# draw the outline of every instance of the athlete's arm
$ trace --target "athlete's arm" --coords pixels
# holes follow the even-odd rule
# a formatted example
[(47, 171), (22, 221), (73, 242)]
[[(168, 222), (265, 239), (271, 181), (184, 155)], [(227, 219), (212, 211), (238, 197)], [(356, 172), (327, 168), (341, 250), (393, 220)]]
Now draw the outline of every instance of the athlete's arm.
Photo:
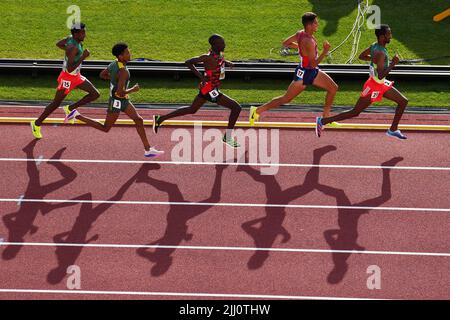
[(399, 58), (397, 54), (394, 57), (392, 61), (387, 69), (384, 68), (385, 55), (382, 51), (377, 51), (374, 58), (376, 63), (377, 67), (378, 78), (381, 79), (385, 78), (395, 66), (399, 61)]
[(285, 47), (286, 47), (294, 49), (298, 49), (297, 37), (297, 33), (293, 35), (284, 40), (282, 44), (284, 48)]
[(369, 47), (363, 51), (359, 56), (359, 59), (362, 60), (367, 61), (371, 61), (371, 54), (370, 56), (371, 51), (371, 47)]
[(131, 88), (127, 90), (125, 87), (126, 83), (128, 79), (128, 72), (124, 69), (126, 68), (123, 68), (119, 70), (118, 77), (118, 86), (116, 94), (120, 97), (123, 97), (130, 93), (137, 92), (140, 90), (139, 84), (137, 84)]
[(186, 61), (185, 62), (186, 66), (203, 82), (204, 82), (208, 81), (207, 77), (206, 77), (201, 73), (198, 70), (195, 66), (195, 64), (200, 63), (204, 63), (205, 67), (206, 68), (211, 66), (207, 66), (209, 57), (210, 56), (206, 54), (196, 57), (195, 57)]
[(78, 52), (78, 49), (74, 46), (70, 46), (66, 48), (66, 54), (68, 59), (68, 63), (67, 70), (70, 73), (74, 71), (90, 54), (89, 50), (85, 49), (80, 59), (77, 63), (74, 62), (76, 56)]
[(306, 54), (311, 62), (312, 63), (310, 63), (313, 68), (316, 68), (322, 61), (328, 53), (331, 46), (330, 45), (326, 40), (323, 45), (323, 50), (320, 56), (316, 59), (315, 52), (315, 46), (314, 42), (310, 39), (305, 39), (305, 49)]
[(104, 80), (109, 80), (111, 79), (109, 70), (107, 68), (103, 70), (100, 74), (100, 78)]
[(64, 50), (65, 50), (65, 48), (67, 41), (68, 38), (65, 38), (61, 40), (56, 43), (56, 46), (61, 49)]

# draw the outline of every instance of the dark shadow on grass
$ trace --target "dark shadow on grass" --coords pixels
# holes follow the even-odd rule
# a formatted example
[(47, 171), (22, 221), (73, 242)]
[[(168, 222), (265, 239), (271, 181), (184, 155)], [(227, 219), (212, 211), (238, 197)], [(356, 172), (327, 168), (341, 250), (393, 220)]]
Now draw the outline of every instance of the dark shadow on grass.
[[(373, 4), (379, 6), (381, 10), (381, 22), (390, 25), (393, 34), (393, 38), (397, 40), (421, 58), (429, 58), (447, 55), (450, 55), (450, 43), (449, 39), (450, 31), (450, 27), (449, 18), (438, 23), (433, 21), (433, 17), (438, 14), (449, 8), (449, 2), (443, 1), (426, 0), (420, 1), (400, 1), (394, 2), (390, 0), (374, 0)], [(450, 59), (426, 62), (426, 64), (450, 64)], [(412, 59), (402, 54), (401, 59)], [(376, 40), (373, 30), (368, 30), (372, 33), (374, 41)], [(392, 51), (391, 55), (395, 54)]]
[[(381, 12), (381, 23), (385, 24), (389, 24), (392, 30), (394, 39), (400, 42), (420, 58), (432, 58), (446, 55), (450, 55), (450, 41), (448, 41), (450, 30), (450, 23), (445, 20), (438, 23), (433, 21), (433, 17), (437, 14), (442, 12), (449, 7), (448, 2), (430, 0), (414, 1), (373, 0), (372, 5), (380, 6)], [(322, 25), (324, 36), (330, 36), (337, 32), (339, 20), (351, 14), (356, 18), (356, 13), (352, 13), (357, 7), (357, 1), (315, 0), (308, 0), (313, 6), (312, 11), (319, 15), (319, 19), (325, 22), (325, 26)], [(366, 25), (364, 25), (363, 33), (375, 42), (376, 38), (373, 30), (368, 29)], [(450, 64), (450, 58), (426, 62), (426, 64)], [(352, 30), (354, 19), (352, 23), (345, 26), (345, 37)], [(411, 58), (400, 52), (401, 59), (412, 59)], [(361, 60), (355, 63), (363, 63)], [(360, 52), (364, 49), (360, 47)]]
[[(319, 20), (322, 24), (320, 28), (323, 28), (323, 34), (326, 36), (330, 36), (336, 33), (337, 31), (339, 20), (344, 17), (348, 16), (351, 12), (357, 8), (357, 2), (355, 1), (318, 0), (317, 0), (308, 0), (313, 6), (312, 11), (318, 15)], [(349, 26), (349, 32), (352, 26)], [(325, 22), (325, 26), (323, 25)]]
[[(167, 216), (167, 224), (165, 234), (159, 239), (149, 243), (149, 245), (172, 246), (177, 247), (184, 241), (189, 241), (193, 239), (193, 234), (189, 233), (187, 225), (189, 221), (210, 209), (212, 206), (205, 203), (216, 203), (220, 202), (221, 192), (222, 176), (226, 166), (222, 165), (217, 165), (214, 183), (211, 191), (211, 195), (206, 199), (199, 202), (206, 205), (198, 205), (192, 206), (171, 204)], [(147, 248), (141, 248), (136, 251), (138, 255), (155, 264), (151, 269), (151, 276), (160, 276), (166, 273), (169, 269), (173, 262), (173, 254), (177, 248), (156, 248), (154, 251)], [(169, 202), (180, 202), (187, 203), (177, 184), (160, 180), (147, 176), (146, 172), (141, 172), (138, 182), (148, 184), (159, 190), (167, 193), (169, 198)]]
[[(61, 204), (22, 202), (18, 211), (13, 213), (6, 214), (3, 218), (4, 223), (9, 232), (8, 238), (7, 242), (14, 242), (19, 243), (24, 242), (24, 237), (28, 234), (32, 235), (36, 233), (39, 228), (33, 223), (39, 212), (44, 215), (52, 211), (62, 207)], [(62, 178), (46, 185), (41, 185), (41, 179), (39, 170), (35, 161), (26, 161), (28, 179), (28, 183), (24, 195), (24, 199), (31, 199), (42, 200), (49, 194), (69, 184), (76, 179), (77, 173), (62, 162), (50, 162), (49, 164), (55, 167), (59, 172)], [(2, 254), (3, 260), (10, 260), (15, 258), (23, 246), (12, 245), (5, 248)], [(28, 159), (34, 160), (34, 149), (38, 140), (34, 140), (22, 149), (25, 153)], [(66, 148), (62, 148), (53, 155), (50, 159), (60, 159)], [(69, 206), (72, 204), (67, 204), (64, 206)]]

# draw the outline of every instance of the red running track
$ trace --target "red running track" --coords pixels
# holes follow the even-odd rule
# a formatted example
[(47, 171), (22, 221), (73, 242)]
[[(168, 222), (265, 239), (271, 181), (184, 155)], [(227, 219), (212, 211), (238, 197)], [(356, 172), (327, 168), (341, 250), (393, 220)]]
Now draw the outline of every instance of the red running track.
[[(328, 131), (318, 140), (312, 130), (283, 130), (279, 132), (280, 164), (319, 164), (315, 167), (280, 167), (277, 175), (262, 175), (258, 166), (118, 163), (18, 161), (22, 159), (123, 160), (141, 161), (143, 149), (133, 127), (116, 127), (107, 135), (86, 127), (74, 126), (43, 126), (44, 140), (32, 141), (28, 125), (1, 125), (0, 159), (1, 239), (0, 299), (185, 299), (302, 297), (333, 298), (449, 299), (450, 242), (449, 227), (450, 220), (448, 134), (439, 133), (409, 132), (409, 141), (397, 141), (385, 136), (383, 132), (349, 131)], [(157, 161), (171, 161), (171, 150), (177, 143), (170, 140), (175, 128), (162, 128), (158, 136), (148, 133), (151, 140), (167, 153)], [(81, 268), (81, 289), (90, 292), (67, 293), (67, 268), (72, 264)], [(367, 289), (368, 267), (376, 265), (381, 269), (381, 290)], [(400, 169), (323, 167), (336, 164), (393, 167), (404, 167)], [(40, 292), (5, 292), (1, 289), (44, 290)], [(59, 247), (54, 244), (89, 244), (93, 247), (70, 246)], [(71, 200), (75, 202), (46, 202), (42, 200)], [(45, 290), (63, 290), (61, 293), (49, 293)], [(26, 202), (28, 198), (41, 202)], [(27, 243), (21, 246), (7, 243)]]

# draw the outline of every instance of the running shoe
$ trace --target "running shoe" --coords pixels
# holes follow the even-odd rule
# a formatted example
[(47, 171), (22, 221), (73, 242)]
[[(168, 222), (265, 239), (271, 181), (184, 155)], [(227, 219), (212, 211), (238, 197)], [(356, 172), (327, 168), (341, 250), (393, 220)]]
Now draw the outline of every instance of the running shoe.
[(37, 139), (41, 139), (42, 137), (41, 131), (41, 127), (36, 125), (34, 120), (30, 123), (31, 125), (33, 136)]
[(161, 125), (159, 122), (159, 120), (161, 116), (159, 115), (153, 115), (153, 121), (152, 125), (153, 131), (156, 135), (158, 132), (158, 130)]
[(227, 140), (226, 135), (226, 133), (223, 137), (222, 141), (227, 145), (233, 148), (239, 148), (240, 146), (239, 142), (238, 144), (237, 141), (233, 138), (228, 138)]
[(152, 147), (147, 152), (146, 150), (144, 156), (148, 158), (155, 158), (159, 156), (164, 154), (164, 151), (160, 151)]
[(397, 138), (401, 140), (404, 140), (408, 138), (400, 132), (402, 131), (398, 130), (394, 131), (389, 130), (385, 133), (389, 136)]
[(258, 107), (252, 106), (251, 105), (249, 117), (249, 122), (251, 126), (254, 126), (255, 122), (258, 122), (259, 120), (260, 115), (256, 112), (257, 108)]
[(76, 108), (70, 112), (69, 105), (66, 106), (63, 107), (63, 108), (66, 115), (64, 121), (65, 125), (66, 124), (69, 122), (70, 124), (74, 124), (75, 122), (75, 118), (80, 115)]
[(321, 134), (323, 130), (322, 117), (317, 117), (316, 120), (316, 126), (315, 128), (316, 136), (320, 138), (321, 136)]

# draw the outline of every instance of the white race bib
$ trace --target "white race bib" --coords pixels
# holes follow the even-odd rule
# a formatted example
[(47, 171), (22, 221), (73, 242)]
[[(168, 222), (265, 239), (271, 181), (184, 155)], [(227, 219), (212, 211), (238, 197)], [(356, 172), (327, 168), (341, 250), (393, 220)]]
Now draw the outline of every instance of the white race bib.
[(209, 94), (212, 99), (216, 99), (219, 95), (219, 93), (217, 89), (215, 89), (211, 91), (210, 90)]
[(306, 72), (302, 71), (304, 70), (298, 69), (297, 73), (297, 77), (301, 79), (303, 79), (304, 73)]
[(121, 101), (119, 100), (114, 100), (113, 104), (113, 108), (117, 109), (121, 109)]
[(63, 85), (62, 83), (63, 88), (68, 89), (70, 89), (71, 83), (70, 81), (63, 80)]

